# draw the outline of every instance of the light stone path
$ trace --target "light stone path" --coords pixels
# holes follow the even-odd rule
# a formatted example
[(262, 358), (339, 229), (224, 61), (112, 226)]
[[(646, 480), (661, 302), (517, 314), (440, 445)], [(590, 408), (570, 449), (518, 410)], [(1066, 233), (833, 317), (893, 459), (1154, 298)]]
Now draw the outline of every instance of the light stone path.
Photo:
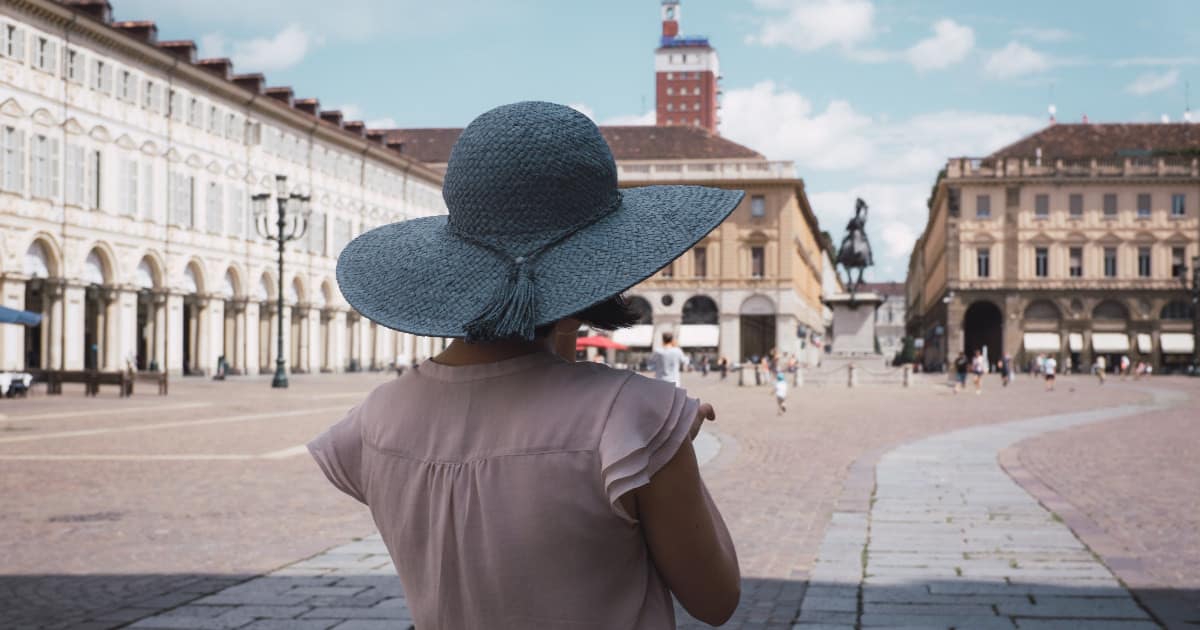
[(875, 468), (875, 486), (867, 510), (835, 512), (818, 554), (796, 627), (807, 630), (877, 627), (902, 628), (1034, 628), (1142, 629), (1159, 627), (1104, 565), (1062, 523), (1007, 476), (996, 459), (1001, 450), (1020, 441), (1050, 431), (1166, 408), (1183, 397), (1166, 392), (1155, 392), (1153, 402), (962, 429), (913, 442), (883, 454)]
[[(413, 621), (390, 557), (380, 537), (376, 534), (332, 549), (265, 575), (257, 577), (135, 623), (129, 627), (142, 629), (353, 630), (404, 630), (412, 628)], [(720, 440), (703, 430), (693, 441), (698, 461), (702, 466), (716, 456), (720, 448)]]

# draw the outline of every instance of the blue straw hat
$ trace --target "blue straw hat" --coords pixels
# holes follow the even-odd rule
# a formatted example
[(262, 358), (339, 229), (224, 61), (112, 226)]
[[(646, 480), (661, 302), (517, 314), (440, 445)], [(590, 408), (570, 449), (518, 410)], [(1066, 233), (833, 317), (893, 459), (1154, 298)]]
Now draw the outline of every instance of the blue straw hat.
[(499, 107), (479, 116), (464, 130), (452, 150), (442, 188), (449, 216), (426, 217), (377, 227), (353, 239), (338, 257), (337, 278), (342, 295), (364, 316), (391, 329), (425, 336), (464, 337), (469, 341), (533, 339), (535, 328), (574, 314), (637, 285), (689, 249), (722, 222), (741, 200), (745, 192), (693, 186), (655, 186), (618, 190), (615, 161), (597, 126), (588, 118), (570, 107), (544, 102), (522, 102)]

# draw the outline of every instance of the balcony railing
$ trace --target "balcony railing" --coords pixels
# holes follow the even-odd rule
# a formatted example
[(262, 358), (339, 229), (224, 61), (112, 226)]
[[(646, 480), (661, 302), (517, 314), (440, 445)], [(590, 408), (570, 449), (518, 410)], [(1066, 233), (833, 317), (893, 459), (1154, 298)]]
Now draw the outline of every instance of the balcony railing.
[(948, 179), (969, 178), (1092, 177), (1200, 177), (1200, 159), (1191, 157), (1133, 157), (1125, 158), (1069, 159), (1046, 159), (1012, 158), (999, 159), (955, 158), (948, 162), (946, 175)]
[(621, 161), (618, 165), (619, 179), (623, 181), (677, 181), (781, 179), (793, 179), (797, 177), (794, 164), (789, 161), (745, 160), (694, 160), (684, 161), (674, 160), (664, 161)]

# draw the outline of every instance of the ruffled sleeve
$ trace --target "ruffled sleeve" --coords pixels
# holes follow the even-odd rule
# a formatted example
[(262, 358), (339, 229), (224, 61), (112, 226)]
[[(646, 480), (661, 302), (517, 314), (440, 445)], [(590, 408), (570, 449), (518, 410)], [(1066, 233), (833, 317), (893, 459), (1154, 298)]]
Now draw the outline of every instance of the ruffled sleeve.
[(649, 483), (651, 477), (656, 473), (675, 455), (683, 441), (687, 439), (700, 402), (686, 396), (686, 392), (669, 383), (632, 375), (621, 387), (613, 403), (600, 440), (599, 452), (604, 489), (613, 510), (619, 517), (631, 523), (637, 522), (624, 509), (618, 500), (626, 493)]
[(360, 502), (366, 503), (362, 479), (362, 458), (363, 446), (360, 419), (363, 405), (360, 404), (348, 412), (344, 418), (307, 444), (307, 448), (329, 481), (338, 489)]

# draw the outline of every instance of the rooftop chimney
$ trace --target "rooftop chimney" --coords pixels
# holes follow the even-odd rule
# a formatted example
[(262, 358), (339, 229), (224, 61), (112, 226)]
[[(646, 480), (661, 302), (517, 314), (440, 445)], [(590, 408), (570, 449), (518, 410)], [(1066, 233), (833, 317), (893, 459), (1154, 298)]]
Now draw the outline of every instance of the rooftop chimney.
[(106, 24), (112, 23), (112, 8), (110, 3), (106, 0), (64, 0), (62, 3), (78, 12), (86, 15)]
[(157, 45), (157, 27), (155, 21), (124, 21), (114, 23), (112, 26), (124, 32), (128, 35), (144, 43), (151, 45)]
[(286, 87), (270, 87), (266, 88), (265, 93), (268, 97), (275, 99), (291, 107), (293, 106), (294, 96), (292, 88), (284, 86)]
[(264, 94), (265, 78), (261, 73), (252, 73), (248, 74), (241, 74), (232, 76), (235, 84), (255, 94)]
[(231, 79), (232, 75), (233, 65), (230, 59), (226, 58), (213, 58), (209, 59), (202, 59), (197, 63), (200, 67), (227, 81)]
[(159, 42), (159, 48), (166, 52), (187, 63), (192, 64), (196, 63), (196, 46), (194, 41), (190, 40), (175, 40), (173, 41)]
[(391, 149), (399, 153), (403, 153), (404, 143), (403, 141), (386, 141), (386, 146)]
[(343, 128), (352, 133), (360, 136), (365, 137), (365, 123), (361, 121), (348, 121), (343, 124)]
[(385, 139), (388, 133), (384, 130), (368, 130), (366, 133), (369, 140), (381, 145), (385, 145)]
[(313, 116), (317, 116), (319, 111), (319, 100), (315, 98), (308, 98), (304, 99), (298, 99), (294, 101), (294, 107), (299, 110)]
[(327, 110), (320, 112), (320, 118), (325, 121), (340, 127), (342, 126), (343, 113), (338, 110)]

